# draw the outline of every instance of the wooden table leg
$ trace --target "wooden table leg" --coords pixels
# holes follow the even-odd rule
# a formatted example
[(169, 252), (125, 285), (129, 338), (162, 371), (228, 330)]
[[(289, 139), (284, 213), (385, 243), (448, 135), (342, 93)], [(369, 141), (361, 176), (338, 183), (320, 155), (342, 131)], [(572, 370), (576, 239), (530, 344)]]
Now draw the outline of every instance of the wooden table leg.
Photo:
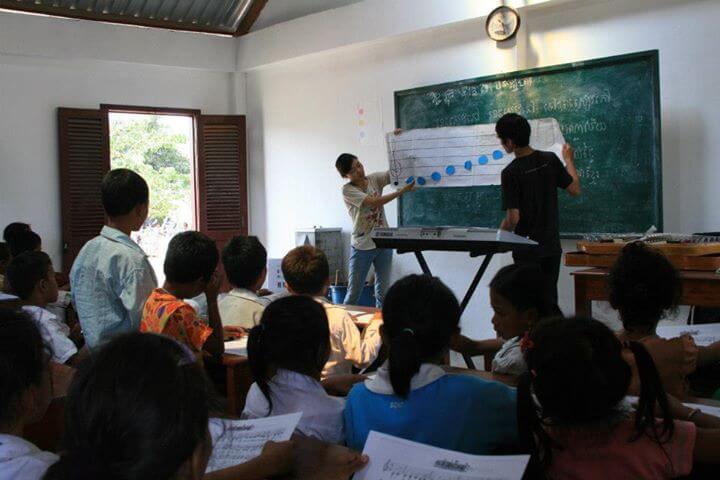
[(575, 315), (590, 317), (592, 314), (592, 302), (589, 298), (588, 293), (589, 293), (588, 288), (587, 279), (581, 276), (578, 275), (574, 276), (575, 300)]

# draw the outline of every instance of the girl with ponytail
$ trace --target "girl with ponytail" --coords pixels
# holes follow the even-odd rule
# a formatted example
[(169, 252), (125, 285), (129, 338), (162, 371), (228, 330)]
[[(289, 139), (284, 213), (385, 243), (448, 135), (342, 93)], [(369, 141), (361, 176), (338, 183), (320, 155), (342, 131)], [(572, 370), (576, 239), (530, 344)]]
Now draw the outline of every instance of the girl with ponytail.
[(447, 449), (475, 454), (490, 454), (511, 451), (516, 443), (515, 391), (507, 386), (468, 375), (450, 375), (441, 367), (449, 351), (450, 337), (458, 331), (460, 316), (460, 307), (454, 295), (439, 279), (424, 275), (411, 275), (400, 280), (390, 288), (383, 304), (384, 324), (381, 328), (383, 343), (388, 352), (388, 360), (378, 371), (376, 377), (355, 386), (349, 395), (345, 413), (345, 424), (348, 447), (362, 450), (371, 430)]
[(247, 397), (243, 417), (256, 418), (299, 412), (303, 413), (297, 429), (300, 433), (331, 443), (343, 444), (345, 440), (343, 431), (342, 414), (345, 404), (344, 399), (328, 395), (320, 381), (322, 371), (330, 354), (330, 334), (324, 306), (307, 296), (292, 296), (282, 298), (272, 303), (264, 310), (260, 323), (251, 329), (248, 340), (248, 356), (250, 368), (255, 382), (251, 387)]
[(720, 419), (686, 407), (674, 398), (666, 395), (651, 356), (639, 342), (630, 342), (627, 346), (634, 356), (641, 383), (637, 408), (634, 412), (625, 399), (630, 385), (632, 373), (622, 354), (623, 346), (616, 336), (600, 322), (583, 318), (559, 319), (544, 320), (531, 333), (525, 354), (529, 372), (523, 376), (518, 387), (518, 419), (520, 438), (533, 453), (529, 469), (531, 478), (576, 479), (638, 478), (666, 479), (689, 474), (695, 461), (718, 463), (720, 456)]

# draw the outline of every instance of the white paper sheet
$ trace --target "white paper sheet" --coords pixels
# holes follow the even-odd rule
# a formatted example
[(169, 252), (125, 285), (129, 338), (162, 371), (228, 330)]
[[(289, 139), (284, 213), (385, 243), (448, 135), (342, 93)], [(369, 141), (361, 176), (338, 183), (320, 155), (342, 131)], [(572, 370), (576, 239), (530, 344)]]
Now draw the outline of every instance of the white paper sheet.
[[(496, 134), (494, 124), (478, 124), (478, 125), (407, 130), (398, 135), (391, 132), (386, 134), (390, 174), (393, 185), (400, 186), (415, 180), (418, 188), (435, 187), (453, 187), (487, 185), (499, 185), (501, 171), (514, 159), (514, 155), (505, 152)], [(562, 148), (565, 142), (557, 120), (553, 118), (529, 120), (531, 131), (530, 145), (535, 149), (553, 152), (562, 160)]]
[(355, 321), (369, 323), (374, 319), (375, 315), (374, 313), (366, 313), (355, 317)]
[(656, 332), (658, 336), (668, 339), (678, 337), (682, 335), (688, 334), (692, 336), (698, 346), (707, 346), (720, 340), (720, 323), (712, 323), (710, 324), (676, 325), (674, 326), (658, 326)]
[(521, 479), (529, 459), (529, 455), (505, 456), (475, 456), (433, 447), (372, 431), (369, 435), (363, 452), (370, 458), (368, 465), (354, 476), (355, 480), (501, 480)]
[(367, 312), (362, 311), (346, 309), (346, 312), (352, 316), (359, 316), (364, 314)]
[[(684, 403), (682, 404), (691, 408), (697, 408), (704, 413), (718, 417), (720, 417), (720, 406), (716, 406), (703, 404), (693, 403)], [(636, 396), (626, 396), (625, 401), (630, 405), (636, 405), (640, 398)]]
[(213, 418), (208, 422), (213, 444), (213, 451), (206, 470), (207, 473), (243, 463), (259, 456), (265, 444), (269, 441), (279, 442), (289, 440), (303, 413), (292, 414), (249, 420), (232, 420)]
[(233, 355), (247, 356), (247, 346), (248, 338), (247, 336), (237, 340), (229, 341), (225, 342), (225, 353)]

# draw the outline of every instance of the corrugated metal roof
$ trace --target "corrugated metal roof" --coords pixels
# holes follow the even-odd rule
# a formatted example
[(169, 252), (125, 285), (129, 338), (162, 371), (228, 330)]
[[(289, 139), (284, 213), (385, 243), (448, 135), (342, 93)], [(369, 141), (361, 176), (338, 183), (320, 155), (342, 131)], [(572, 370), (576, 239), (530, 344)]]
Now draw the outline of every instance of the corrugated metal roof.
[(254, 0), (0, 0), (0, 8), (21, 10), (52, 15), (159, 27), (164, 28), (193, 30), (220, 33), (233, 34), (237, 32), (243, 19), (247, 15)]

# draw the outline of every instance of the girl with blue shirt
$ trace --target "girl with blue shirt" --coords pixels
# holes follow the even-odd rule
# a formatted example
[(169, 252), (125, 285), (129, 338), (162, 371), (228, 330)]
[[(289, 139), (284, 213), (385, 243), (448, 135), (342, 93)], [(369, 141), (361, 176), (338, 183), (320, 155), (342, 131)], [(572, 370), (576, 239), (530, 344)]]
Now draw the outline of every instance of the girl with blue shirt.
[(388, 351), (388, 361), (379, 369), (376, 377), (354, 387), (348, 397), (344, 415), (347, 445), (361, 451), (371, 430), (438, 447), (473, 454), (493, 454), (511, 452), (517, 443), (516, 402), (515, 390), (502, 384), (467, 375), (449, 374), (440, 366), (448, 354), (450, 337), (458, 331), (460, 308), (456, 297), (439, 279), (425, 275), (411, 275), (397, 282), (387, 293), (383, 307), (384, 324), (381, 328), (383, 343)]

